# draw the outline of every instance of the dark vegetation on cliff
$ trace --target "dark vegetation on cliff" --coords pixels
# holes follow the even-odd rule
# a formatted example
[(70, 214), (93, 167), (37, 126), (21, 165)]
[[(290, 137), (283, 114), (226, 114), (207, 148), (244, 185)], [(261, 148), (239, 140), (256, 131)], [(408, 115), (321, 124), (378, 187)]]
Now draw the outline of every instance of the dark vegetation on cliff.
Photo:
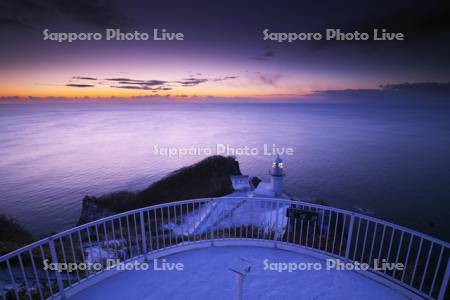
[(139, 192), (135, 193), (127, 191), (121, 191), (98, 197), (86, 196), (83, 200), (82, 210), (79, 222), (81, 224), (110, 215), (137, 208), (168, 202), (197, 198), (219, 197), (231, 193), (233, 190), (230, 178), (231, 175), (241, 175), (239, 164), (234, 157), (227, 157), (215, 155), (207, 158), (195, 164), (176, 170), (160, 180), (152, 184), (147, 188)]
[(33, 238), (31, 234), (25, 229), (21, 225), (11, 218), (4, 215), (0, 215), (0, 256), (12, 251), (25, 245), (32, 242)]

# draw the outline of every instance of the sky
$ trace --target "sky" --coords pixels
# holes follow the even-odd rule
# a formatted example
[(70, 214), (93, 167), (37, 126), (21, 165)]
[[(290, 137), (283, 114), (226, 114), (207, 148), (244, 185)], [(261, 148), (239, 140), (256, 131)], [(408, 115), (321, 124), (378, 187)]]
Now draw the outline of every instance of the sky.
[[(169, 96), (175, 98), (216, 97), (221, 98), (294, 99), (341, 90), (385, 90), (386, 86), (409, 87), (403, 83), (421, 84), (426, 83), (428, 88), (450, 82), (450, 1), (345, 1), (150, 1), (92, 0), (70, 1), (48, 0), (10, 0), (0, 2), (0, 98), (25, 97), (47, 98), (52, 97), (120, 97)], [(355, 31), (372, 33), (375, 28), (405, 34), (404, 41), (295, 41), (291, 43), (264, 40), (263, 30), (267, 29), (271, 32), (324, 32), (328, 28), (338, 28), (345, 32)], [(84, 32), (99, 32), (105, 35), (106, 28), (116, 28), (124, 32), (145, 32), (151, 34), (148, 41), (113, 41), (101, 40), (62, 42), (44, 39), (43, 29), (51, 33)], [(152, 37), (154, 28), (183, 33), (184, 41), (153, 41)]]

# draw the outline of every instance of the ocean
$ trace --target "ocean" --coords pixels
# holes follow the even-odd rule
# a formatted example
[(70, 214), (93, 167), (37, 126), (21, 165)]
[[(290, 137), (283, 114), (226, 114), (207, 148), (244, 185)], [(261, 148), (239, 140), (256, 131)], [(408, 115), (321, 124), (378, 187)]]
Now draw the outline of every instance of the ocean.
[(140, 190), (174, 170), (194, 163), (211, 154), (233, 154), (237, 156), (242, 173), (268, 180), (268, 172), (276, 151), (282, 153), (286, 173), (285, 189), (288, 194), (299, 198), (325, 201), (329, 205), (357, 211), (401, 224), (448, 241), (450, 236), (450, 105), (357, 104), (265, 103), (168, 103), (146, 104), (64, 104), (0, 105), (0, 213), (14, 217), (38, 238), (74, 226), (80, 214), (82, 198), (86, 195), (99, 195), (120, 190)]

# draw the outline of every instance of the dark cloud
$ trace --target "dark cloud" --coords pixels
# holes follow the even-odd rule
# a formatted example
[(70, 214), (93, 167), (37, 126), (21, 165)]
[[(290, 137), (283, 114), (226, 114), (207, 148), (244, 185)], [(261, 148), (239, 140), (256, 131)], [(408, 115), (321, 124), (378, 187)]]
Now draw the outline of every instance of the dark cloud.
[[(443, 38), (438, 43), (450, 44), (450, 40), (446, 37), (450, 32), (450, 1), (444, 0), (414, 1), (404, 1), (400, 0), (389, 4), (382, 4), (382, 2), (377, 2), (374, 7), (369, 3), (366, 8), (355, 6), (354, 11), (361, 10), (360, 14), (352, 14), (347, 18), (338, 19), (332, 22), (327, 22), (321, 25), (318, 31), (323, 32), (328, 28), (339, 28), (343, 32), (354, 32), (355, 30), (361, 32), (373, 33), (374, 28), (385, 29), (389, 32), (400, 32), (405, 34), (405, 41), (390, 41), (382, 42), (371, 39), (364, 41), (346, 41), (346, 44), (352, 47), (365, 47), (368, 52), (373, 52), (378, 50), (381, 42), (384, 48), (391, 46), (405, 46), (411, 41), (427, 39), (432, 39), (439, 35)], [(318, 41), (311, 41), (307, 44), (309, 49), (314, 50), (342, 45), (342, 41), (328, 41), (324, 39)]]
[(282, 76), (278, 74), (261, 74), (263, 75), (259, 75), (257, 78), (260, 82), (261, 83), (266, 85), (275, 86), (277, 85), (277, 82)]
[(117, 82), (124, 81), (135, 81), (135, 80), (127, 78), (108, 78), (104, 80), (113, 81), (119, 81)]
[(118, 81), (122, 84), (133, 84), (140, 85), (151, 86), (155, 86), (162, 85), (167, 83), (167, 81), (158, 80), (154, 80), (144, 81), (132, 80), (134, 81)]
[(27, 99), (19, 96), (2, 96), (1, 95), (0, 100), (13, 100), (15, 101)]
[[(78, 80), (84, 80), (95, 81), (99, 85), (107, 85), (112, 88), (142, 90), (161, 91), (165, 91), (172, 90), (174, 86), (191, 87), (210, 81), (218, 82), (219, 81), (231, 80), (239, 78), (239, 76), (232, 75), (234, 76), (223, 76), (225, 77), (211, 79), (191, 77), (183, 79), (179, 81), (170, 81), (153, 79), (149, 80), (133, 79), (131, 78), (119, 77), (100, 79), (94, 77), (82, 76), (75, 76), (71, 79)], [(92, 85), (70, 83), (65, 86), (80, 87), (89, 87)]]
[(108, 78), (104, 80), (111, 81), (113, 81), (118, 82), (122, 84), (129, 84), (146, 85), (151, 86), (162, 85), (168, 83), (167, 81), (161, 80), (141, 80), (126, 78)]
[(203, 78), (187, 78), (177, 82), (178, 83), (185, 87), (190, 87), (198, 85), (206, 82), (210, 80)]
[(419, 82), (417, 83), (410, 83), (390, 84), (380, 85), (380, 89), (352, 89), (328, 90), (314, 91), (308, 98), (318, 98), (316, 99), (344, 102), (368, 102), (372, 101), (381, 102), (423, 102), (440, 100), (439, 101), (450, 101), (450, 82)]
[(16, 0), (12, 1), (3, 1), (0, 5), (0, 28), (13, 28), (17, 29), (30, 28), (45, 24), (47, 26), (52, 25), (58, 15), (62, 15), (67, 18), (68, 17), (76, 21), (101, 28), (123, 26), (130, 22), (128, 18), (123, 16), (115, 0), (83, 0), (75, 1), (45, 0)]
[(91, 77), (75, 76), (71, 78), (74, 78), (72, 79), (81, 80), (88, 80), (95, 81), (99, 79), (92, 77)]
[(160, 91), (165, 91), (170, 90), (173, 88), (167, 87), (159, 87), (153, 88), (146, 86), (125, 85), (120, 85), (118, 86), (111, 86), (111, 88), (129, 89), (139, 90), (143, 90)]
[(0, 2), (0, 28), (13, 29), (26, 29), (31, 28), (33, 24), (42, 18), (47, 16), (49, 9), (47, 4), (41, 1), (31, 0), (19, 0), (15, 1), (4, 1)]
[(378, 16), (376, 15), (367, 18), (357, 25), (363, 28), (371, 29), (375, 27), (380, 27), (407, 33), (408, 39), (416, 39), (430, 36), (442, 32), (450, 31), (450, 2), (446, 0), (441, 0), (437, 1), (425, 1), (421, 2), (417, 1), (411, 1), (391, 10), (387, 10), (385, 13)]
[(0, 18), (0, 28), (13, 29), (27, 29), (31, 27), (26, 23), (21, 20), (12, 18), (5, 17), (1, 17), (3, 18)]
[(71, 87), (82, 88), (86, 88), (93, 87), (96, 85), (84, 84), (66, 84), (66, 86)]
[(449, 98), (450, 96), (450, 82), (443, 83), (437, 82), (425, 82), (413, 83), (405, 82), (407, 83), (394, 84), (390, 84), (380, 85), (381, 88), (385, 90), (391, 90), (406, 91), (404, 90), (413, 91), (445, 91), (449, 92)]
[(238, 76), (226, 76), (222, 78), (217, 78), (210, 80), (216, 82), (222, 81), (236, 79), (240, 77)]
[(271, 50), (269, 50), (255, 57), (253, 57), (253, 59), (260, 60), (268, 60), (274, 57), (275, 57), (275, 52)]
[(348, 89), (332, 90), (328, 90), (314, 91), (314, 93), (339, 93), (346, 92), (344, 93), (351, 92), (374, 92), (397, 91), (424, 91), (424, 92), (428, 91), (432, 92), (433, 91), (445, 91), (450, 93), (450, 82), (415, 82), (413, 83), (407, 82), (403, 83), (399, 83), (385, 84), (379, 85), (380, 89)]
[(128, 78), (108, 78), (104, 80), (117, 82), (121, 84), (128, 85), (138, 85), (150, 87), (151, 86), (161, 86), (175, 84), (180, 84), (181, 86), (188, 87), (194, 86), (210, 81), (215, 81), (213, 82), (221, 81), (230, 80), (239, 78), (239, 76), (226, 76), (219, 78), (210, 79), (204, 78), (197, 78), (192, 75), (188, 78), (185, 78), (179, 81), (175, 81), (155, 80), (156, 79), (148, 80), (140, 80)]
[(163, 86), (169, 82), (162, 80), (140, 80), (128, 78), (108, 78), (107, 81), (117, 82), (117, 83), (121, 85), (114, 85), (109, 87), (113, 88), (128, 89), (141, 90), (162, 91), (166, 90), (170, 90), (171, 88), (169, 87)]
[(69, 1), (51, 0), (55, 7), (62, 13), (82, 22), (94, 25), (98, 27), (105, 27), (118, 26), (124, 23), (125, 17), (121, 15), (120, 11), (118, 10), (116, 1), (112, 0), (87, 0)]
[(143, 89), (144, 90), (150, 90), (151, 88), (144, 87), (134, 86), (110, 86), (113, 88), (129, 89), (134, 89), (139, 90)]

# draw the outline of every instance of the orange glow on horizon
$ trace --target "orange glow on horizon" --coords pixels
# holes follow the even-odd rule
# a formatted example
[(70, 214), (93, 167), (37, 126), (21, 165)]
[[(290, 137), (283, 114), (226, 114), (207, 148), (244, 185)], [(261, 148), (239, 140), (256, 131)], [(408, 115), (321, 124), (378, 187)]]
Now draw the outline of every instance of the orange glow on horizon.
[(281, 88), (245, 87), (213, 86), (208, 86), (206, 84), (193, 87), (176, 87), (171, 90), (165, 91), (154, 91), (148, 90), (112, 88), (104, 86), (88, 87), (72, 87), (64, 85), (45, 85), (11, 86), (1, 89), (0, 93), (0, 97), (20, 97), (24, 98), (29, 97), (48, 98), (52, 97), (73, 98), (129, 98), (143, 96), (153, 96), (151, 95), (178, 97), (182, 96), (190, 98), (199, 97), (241, 97), (256, 98), (300, 96), (309, 94), (312, 90), (306, 89), (298, 90)]

